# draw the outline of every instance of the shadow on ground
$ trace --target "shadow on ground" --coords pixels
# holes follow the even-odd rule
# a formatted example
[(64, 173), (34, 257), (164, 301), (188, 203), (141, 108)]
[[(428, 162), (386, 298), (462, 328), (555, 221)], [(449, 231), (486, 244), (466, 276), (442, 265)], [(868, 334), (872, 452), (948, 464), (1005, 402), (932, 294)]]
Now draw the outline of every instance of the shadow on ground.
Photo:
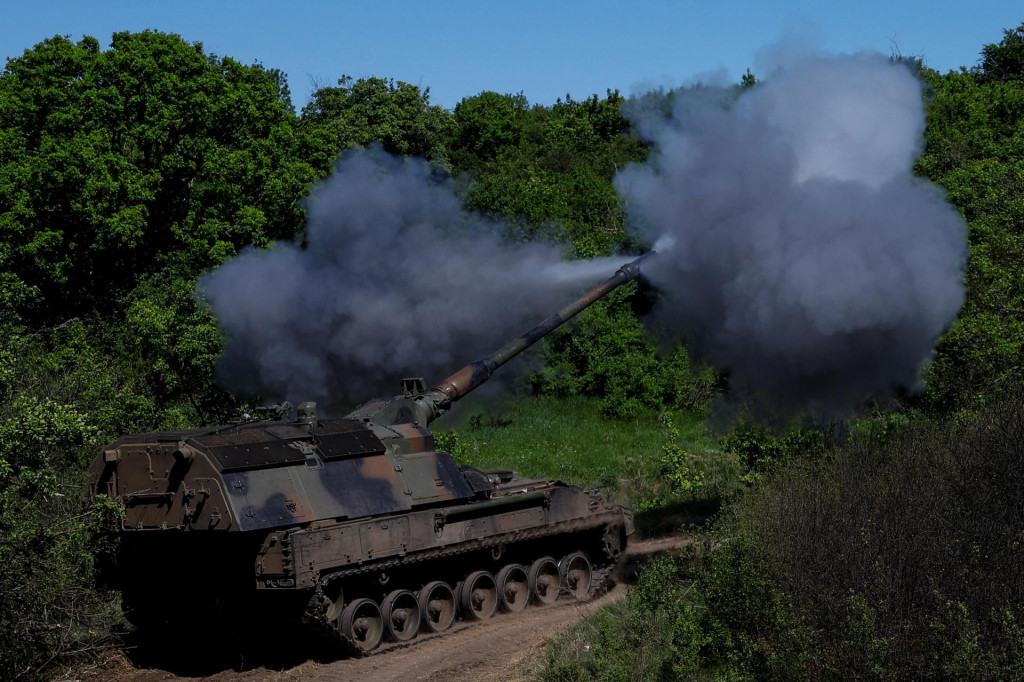
[(155, 669), (186, 677), (207, 677), (230, 670), (243, 671), (256, 669), (287, 670), (311, 660), (324, 663), (333, 661), (345, 656), (338, 646), (319, 641), (316, 637), (277, 632), (253, 633), (204, 630), (198, 629), (192, 633), (131, 633), (124, 650), (131, 663), (138, 669)]
[(634, 519), (636, 530), (636, 538), (641, 539), (655, 537), (682, 531), (706, 528), (719, 512), (721, 508), (721, 499), (715, 499), (706, 501), (673, 503), (663, 507), (635, 513)]

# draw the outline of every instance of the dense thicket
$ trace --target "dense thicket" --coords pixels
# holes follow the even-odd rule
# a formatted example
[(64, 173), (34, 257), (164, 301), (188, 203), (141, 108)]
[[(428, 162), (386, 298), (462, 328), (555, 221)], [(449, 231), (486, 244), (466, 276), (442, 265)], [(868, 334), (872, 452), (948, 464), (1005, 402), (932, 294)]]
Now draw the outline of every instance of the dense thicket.
[[(305, 194), (346, 147), (379, 144), (390, 153), (422, 156), (461, 181), (467, 207), (511, 220), (510, 238), (560, 240), (571, 256), (607, 255), (632, 244), (610, 179), (618, 168), (647, 158), (646, 147), (628, 131), (618, 92), (532, 107), (523, 96), (487, 92), (465, 99), (451, 112), (430, 104), (428, 90), (386, 78), (339, 79), (296, 114), (282, 73), (210, 54), (177, 36), (148, 32), (115, 34), (106, 50), (94, 39), (50, 38), (7, 62), (0, 83), (0, 563), (0, 678), (32, 677), (102, 644), (117, 626), (117, 596), (96, 589), (91, 568), (98, 548), (94, 533), (116, 510), (87, 498), (84, 473), (98, 446), (123, 432), (211, 423), (231, 416), (245, 399), (218, 389), (213, 371), (222, 343), (215, 321), (194, 296), (196, 277), (248, 246), (302, 238)], [(928, 89), (928, 129), (917, 171), (945, 185), (971, 225), (967, 304), (955, 326), (941, 341), (922, 408), (936, 421), (885, 438), (860, 440), (824, 461), (769, 475), (729, 527), (736, 538), (703, 575), (703, 598), (715, 620), (694, 620), (668, 569), (650, 579), (678, 599), (677, 619), (690, 638), (666, 676), (708, 662), (765, 674), (982, 674), (1019, 675), (1020, 586), (1009, 573), (1020, 531), (1018, 484), (998, 477), (1017, 465), (1012, 425), (997, 415), (1014, 414), (1016, 392), (994, 412), (987, 406), (1019, 377), (1024, 336), (1024, 299), (1019, 274), (1024, 208), (1024, 25), (984, 48), (978, 67), (944, 75), (922, 69)], [(600, 303), (570, 334), (556, 335), (531, 387), (538, 393), (599, 396), (611, 416), (704, 403), (711, 377), (694, 374), (684, 348), (657, 354), (636, 320), (645, 298), (632, 290), (616, 294), (633, 305)], [(811, 662), (793, 647), (804, 635), (821, 657)], [(944, 426), (951, 413), (967, 426)], [(653, 610), (668, 608), (652, 596)]]
[(922, 74), (930, 90), (925, 150), (917, 164), (918, 171), (946, 187), (951, 201), (962, 211), (969, 224), (969, 257), (967, 275), (968, 298), (955, 325), (940, 341), (936, 359), (929, 371), (928, 401), (943, 410), (982, 405), (986, 396), (1020, 373), (1024, 335), (1024, 292), (1020, 272), (1024, 257), (1024, 128), (1024, 25), (1006, 33), (1002, 42), (985, 46), (979, 67), (942, 75), (927, 70)]
[(2, 141), (0, 145), (0, 239), (4, 244), (3, 269), (36, 295), (35, 306), (23, 309), (27, 321), (47, 323), (88, 312), (107, 313), (147, 275), (172, 267), (190, 273), (218, 264), (241, 246), (293, 235), (303, 224), (299, 199), (316, 174), (297, 154), (291, 107), (281, 74), (204, 54), (200, 48), (163, 33), (116, 34), (105, 52), (93, 38), (74, 44), (63, 38), (50, 39), (9, 62), (0, 82), (2, 102)]
[(831, 434), (832, 447), (808, 447), (801, 437), (787, 444), (757, 430), (734, 434), (723, 442), (757, 458), (762, 480), (729, 508), (705, 542), (704, 552), (688, 561), (662, 561), (647, 572), (625, 610), (586, 625), (578, 638), (591, 646), (589, 656), (565, 641), (552, 652), (546, 674), (549, 679), (969, 679), (1024, 679), (1024, 584), (1019, 567), (1024, 559), (1024, 434), (1021, 430), (1024, 395), (1021, 367), (1024, 315), (1021, 238), (1024, 228), (1024, 25), (1005, 32), (1002, 42), (985, 46), (979, 66), (943, 75), (921, 68), (928, 104), (927, 142), (916, 169), (944, 186), (969, 223), (968, 297), (954, 327), (941, 339), (923, 400), (904, 400), (904, 411), (863, 420), (844, 436), (841, 429)]
[(579, 256), (605, 255), (626, 241), (625, 217), (610, 181), (615, 171), (628, 163), (646, 160), (647, 152), (639, 140), (627, 134), (627, 124), (619, 110), (624, 100), (617, 92), (610, 92), (602, 100), (595, 95), (581, 102), (570, 98), (553, 106), (528, 108), (524, 97), (486, 92), (459, 102), (454, 111), (457, 132), (449, 156), (453, 171), (470, 173), (474, 181), (466, 199), (467, 206), (483, 212), (522, 220), (528, 235), (545, 234), (545, 228), (556, 228), (569, 238)]
[[(1024, 615), (1024, 577), (1019, 570), (1024, 554), (1019, 532), (1024, 526), (1024, 460), (1021, 456), (1023, 393), (1018, 384), (994, 401), (983, 414), (954, 423), (919, 420), (857, 435), (823, 461), (792, 463), (737, 508), (734, 548), (714, 559), (704, 586), (712, 628), (727, 629), (742, 638), (744, 645), (731, 652), (760, 677), (787, 679), (797, 675), (822, 679), (879, 676), (891, 679), (1019, 679), (1024, 673), (1020, 620)], [(777, 599), (743, 604), (735, 602), (737, 573), (749, 564), (759, 565), (769, 578)]]
[(622, 612), (587, 625), (577, 639), (591, 646), (589, 656), (564, 643), (551, 653), (546, 679), (652, 680), (701, 678), (788, 680), (880, 679), (899, 680), (938, 679), (1002, 680), (1024, 678), (1024, 578), (1019, 569), (1024, 557), (1021, 530), (1024, 526), (1024, 463), (1019, 446), (1024, 438), (1024, 388), (1017, 384), (980, 414), (953, 422), (895, 416), (868, 424), (822, 458), (793, 457), (729, 509), (693, 557), (655, 563)]

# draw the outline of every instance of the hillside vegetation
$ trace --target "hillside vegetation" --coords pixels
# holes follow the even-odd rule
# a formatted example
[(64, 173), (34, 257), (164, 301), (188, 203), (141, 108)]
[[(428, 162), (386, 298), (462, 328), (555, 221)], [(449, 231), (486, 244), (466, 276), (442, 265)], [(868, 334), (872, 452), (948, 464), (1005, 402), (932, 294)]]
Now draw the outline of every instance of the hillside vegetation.
[[(116, 33), (107, 48), (96, 39), (51, 38), (10, 59), (0, 76), (0, 566), (0, 679), (44, 679), (117, 643), (125, 631), (117, 593), (97, 583), (95, 565), (107, 546), (117, 507), (88, 495), (86, 469), (102, 445), (125, 433), (223, 423), (264, 398), (228, 393), (214, 379), (223, 339), (209, 310), (195, 294), (197, 277), (249, 246), (303, 238), (305, 197), (345, 148), (378, 145), (391, 154), (426, 157), (443, 174), (458, 178), (465, 207), (509, 220), (508, 239), (559, 241), (571, 257), (607, 255), (635, 248), (611, 180), (616, 170), (647, 158), (648, 148), (628, 129), (617, 92), (537, 106), (516, 95), (487, 92), (462, 100), (451, 112), (431, 104), (427, 89), (385, 78), (341, 78), (296, 112), (283, 73), (210, 54), (172, 34)], [(926, 87), (928, 121), (918, 173), (944, 186), (969, 223), (968, 302), (938, 348), (923, 396), (904, 398), (897, 411), (818, 431), (773, 431), (744, 423), (717, 439), (701, 424), (723, 382), (680, 346), (656, 349), (638, 320), (650, 305), (648, 293), (631, 284), (550, 338), (517, 406), (466, 417), (439, 437), (463, 462), (616, 487), (642, 510), (689, 502), (729, 502), (699, 558), (656, 563), (626, 605), (587, 624), (588, 652), (566, 640), (551, 650), (549, 679), (929, 677), (1023, 678), (1022, 635), (1020, 428), (1024, 241), (1024, 24), (986, 47), (979, 65), (943, 75), (916, 64)], [(757, 87), (750, 74), (739, 87)]]
[(1021, 425), (1024, 396), (1021, 371), (1021, 235), (1024, 228), (1024, 176), (1021, 153), (1024, 140), (1024, 26), (1006, 31), (1002, 41), (985, 46), (979, 66), (942, 75), (918, 65), (927, 89), (926, 149), (917, 161), (917, 171), (944, 186), (969, 223), (968, 298), (955, 324), (940, 340), (923, 397), (903, 399), (898, 410), (831, 427), (826, 439), (807, 438), (811, 433), (777, 439), (758, 428), (733, 432), (725, 439), (755, 466), (758, 482), (722, 513), (697, 549), (684, 556), (663, 558), (647, 571), (627, 602), (582, 624), (552, 647), (542, 677), (549, 680), (937, 679), (1024, 680), (1024, 584), (1019, 567), (1024, 560)]

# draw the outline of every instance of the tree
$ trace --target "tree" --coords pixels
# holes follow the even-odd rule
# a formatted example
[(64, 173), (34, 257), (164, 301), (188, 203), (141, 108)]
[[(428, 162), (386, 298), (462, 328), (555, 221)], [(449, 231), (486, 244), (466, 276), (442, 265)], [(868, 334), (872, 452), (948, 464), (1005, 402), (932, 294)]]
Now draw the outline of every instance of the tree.
[(76, 44), (63, 37), (50, 38), (8, 62), (0, 83), (0, 266), (39, 293), (28, 319), (46, 323), (88, 310), (104, 313), (145, 274), (182, 261), (195, 271), (218, 263), (244, 245), (292, 235), (302, 226), (300, 196), (317, 175), (310, 165), (294, 158), (294, 117), (281, 73), (206, 54), (199, 43), (189, 44), (176, 35), (148, 32), (114, 34), (110, 49), (102, 52), (96, 39), (87, 37)]
[(456, 135), (452, 150), (453, 163), (459, 167), (468, 170), (493, 160), (503, 151), (516, 147), (521, 139), (528, 110), (528, 102), (523, 95), (500, 94), (492, 91), (486, 91), (475, 96), (463, 99), (454, 109), (454, 119), (456, 127)]
[(616, 92), (609, 91), (604, 99), (595, 96), (579, 101), (568, 96), (551, 107), (528, 107), (524, 97), (487, 92), (462, 101), (454, 110), (458, 129), (450, 158), (454, 171), (471, 173), (474, 179), (465, 201), (470, 207), (484, 213), (522, 220), (528, 236), (555, 234), (570, 241), (579, 256), (605, 255), (626, 241), (625, 216), (611, 182), (614, 173), (628, 163), (645, 160), (647, 151), (639, 140), (628, 135), (628, 125), (620, 111), (624, 99)]
[(338, 86), (321, 88), (314, 92), (310, 103), (302, 109), (301, 128), (309, 136), (307, 150), (316, 167), (326, 171), (340, 152), (353, 146), (365, 147), (377, 141), (391, 154), (440, 159), (444, 155), (452, 127), (451, 113), (429, 102), (429, 90), (409, 83), (374, 77), (355, 80), (348, 76), (338, 79)]
[(1024, 255), (1024, 201), (1024, 126), (1024, 80), (992, 79), (979, 70), (941, 74), (929, 70), (923, 73), (932, 92), (925, 135), (926, 149), (917, 162), (917, 171), (946, 187), (950, 201), (960, 209), (968, 222), (969, 257), (966, 274), (967, 298), (955, 324), (939, 341), (936, 358), (928, 370), (928, 400), (943, 409), (955, 409), (975, 404), (1019, 372), (1024, 352), (1024, 289), (1019, 274)]
[(1004, 38), (999, 44), (986, 44), (981, 52), (982, 59), (980, 64), (975, 70), (983, 81), (1019, 81), (1024, 80), (1024, 22), (1016, 28), (1004, 30)]

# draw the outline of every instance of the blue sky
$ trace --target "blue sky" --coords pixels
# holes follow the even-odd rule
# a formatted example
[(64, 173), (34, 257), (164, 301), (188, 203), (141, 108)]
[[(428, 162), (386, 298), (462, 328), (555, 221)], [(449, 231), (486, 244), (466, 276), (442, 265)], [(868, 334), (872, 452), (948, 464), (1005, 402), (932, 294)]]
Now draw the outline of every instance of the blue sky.
[(0, 50), (5, 58), (14, 56), (51, 35), (96, 36), (105, 47), (114, 31), (155, 29), (203, 43), (206, 51), (285, 71), (297, 106), (304, 104), (315, 85), (333, 85), (340, 75), (392, 77), (430, 88), (432, 102), (451, 109), (463, 98), (487, 90), (524, 93), (531, 103), (550, 104), (568, 92), (578, 99), (616, 87), (625, 94), (707, 80), (737, 81), (748, 67), (759, 73), (759, 52), (773, 44), (795, 41), (829, 54), (871, 51), (921, 56), (930, 67), (943, 71), (976, 64), (982, 45), (1001, 40), (1002, 31), (1024, 23), (1024, 3), (1001, 0), (822, 1), (780, 0), (771, 3), (736, 0), (610, 2), (605, 0), (524, 0), (497, 2), (456, 0), (352, 2), (313, 0), (288, 3), (259, 0), (207, 2), (41, 0), (25, 2), (6, 1), (0, 24)]

